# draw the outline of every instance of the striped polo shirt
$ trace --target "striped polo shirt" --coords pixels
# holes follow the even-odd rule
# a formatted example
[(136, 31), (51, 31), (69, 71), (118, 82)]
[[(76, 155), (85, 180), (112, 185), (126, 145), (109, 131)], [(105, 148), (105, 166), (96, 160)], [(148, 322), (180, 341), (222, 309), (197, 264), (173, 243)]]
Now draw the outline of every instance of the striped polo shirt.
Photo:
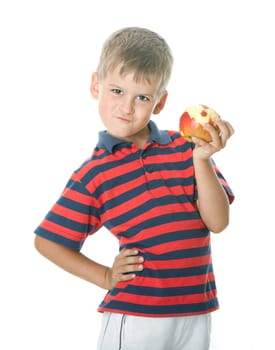
[[(136, 248), (144, 258), (144, 269), (132, 280), (118, 283), (114, 289), (108, 291), (98, 310), (132, 315), (165, 317), (200, 314), (209, 312), (218, 308), (218, 303), (211, 256), (210, 233), (201, 218), (195, 204), (197, 195), (192, 156), (192, 144), (184, 140), (177, 131), (160, 131), (151, 120), (148, 125), (150, 129), (150, 137), (142, 150), (134, 144), (117, 139), (103, 131), (99, 133), (99, 141), (91, 157), (73, 173), (60, 197), (35, 231), (36, 234), (70, 248), (80, 250), (87, 237), (97, 231), (104, 225), (119, 241), (120, 248)], [(225, 179), (213, 162), (217, 175), (231, 202), (234, 196)]]

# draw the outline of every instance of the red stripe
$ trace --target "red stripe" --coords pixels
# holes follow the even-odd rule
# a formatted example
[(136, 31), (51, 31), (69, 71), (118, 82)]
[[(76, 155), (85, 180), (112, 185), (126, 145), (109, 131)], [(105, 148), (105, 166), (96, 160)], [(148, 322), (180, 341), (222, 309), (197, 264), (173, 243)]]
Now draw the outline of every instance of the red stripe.
[[(110, 154), (101, 159), (94, 159), (93, 157), (92, 161), (87, 162), (87, 164), (83, 165), (78, 171), (78, 172), (74, 174), (75, 177), (79, 179), (83, 178), (91, 169), (101, 164), (108, 163), (108, 162), (113, 160), (113, 154)], [(102, 154), (106, 151), (103, 149), (102, 149), (97, 152), (95, 152), (93, 153), (97, 156)]]
[[(210, 236), (205, 236), (207, 237), (192, 238), (179, 240), (175, 241), (165, 242), (158, 245), (154, 245), (154, 254), (158, 255), (176, 251), (182, 249), (182, 248), (187, 249), (206, 247), (210, 245)], [(140, 249), (140, 252), (146, 252), (147, 250), (145, 247), (144, 249)], [(149, 248), (148, 250), (149, 251), (150, 253), (152, 248)]]
[[(185, 212), (194, 212), (194, 207), (188, 203), (180, 204), (175, 202), (174, 204), (170, 204), (166, 206), (161, 206), (153, 207), (145, 213), (141, 213), (141, 214), (127, 221), (129, 227), (139, 224), (153, 218), (158, 217), (162, 215), (172, 214)], [(150, 195), (149, 197), (147, 192), (140, 195), (131, 200), (121, 204), (121, 205), (115, 207), (115, 208), (105, 212), (102, 216), (103, 221), (107, 219), (110, 220), (117, 217), (119, 213), (126, 213), (132, 209), (137, 207), (152, 198)], [(112, 213), (113, 211), (113, 215), (109, 215)]]
[[(110, 200), (118, 196), (118, 194), (121, 195), (128, 192), (128, 191), (140, 186), (140, 185), (144, 184), (144, 177), (143, 175), (120, 185), (118, 185), (113, 187), (109, 190), (108, 191), (104, 191), (98, 199), (99, 201), (104, 203), (106, 200)], [(132, 203), (131, 202), (131, 201), (135, 201), (142, 196), (146, 197), (146, 195), (148, 199), (148, 195), (145, 193), (143, 193), (138, 196), (137, 196), (126, 203)], [(129, 208), (128, 204), (125, 207)], [(114, 209), (117, 210), (118, 206)], [(125, 203), (121, 203), (122, 205), (125, 204)], [(136, 207), (136, 204), (135, 206), (132, 207)]]
[(91, 202), (92, 198), (90, 195), (86, 195), (78, 192), (72, 189), (66, 188), (62, 194), (62, 196), (66, 198), (74, 201), (81, 204), (87, 205), (91, 205)]
[[(152, 238), (168, 232), (171, 232), (178, 231), (180, 227), (184, 228), (185, 231), (189, 229), (196, 229), (205, 228), (205, 226), (202, 221), (199, 219), (197, 220), (193, 220), (179, 221), (171, 223), (168, 223), (156, 226), (152, 229), (153, 228), (144, 229), (139, 233), (134, 236), (136, 237), (125, 238), (127, 237), (121, 237), (120, 242), (121, 245), (126, 245), (124, 244), (139, 242), (140, 240)], [(112, 230), (112, 231), (120, 233), (119, 228), (120, 227), (113, 229)]]
[[(186, 304), (203, 303), (216, 297), (216, 289), (211, 291), (199, 294), (195, 294), (175, 296), (168, 296), (170, 297), (163, 296), (157, 297), (159, 296), (147, 296), (130, 294), (122, 292), (119, 293), (119, 302), (128, 302), (140, 305), (146, 305), (163, 306), (181, 304), (179, 305)], [(108, 296), (105, 300), (105, 302), (109, 302), (116, 299), (116, 297), (112, 297), (109, 293)]]
[(161, 175), (160, 178), (164, 179), (179, 178), (185, 178), (192, 177), (193, 175), (190, 170), (192, 169), (188, 168), (187, 169), (181, 170), (157, 170), (159, 171), (155, 173), (159, 173), (157, 174)]
[[(118, 213), (124, 213), (126, 216), (128, 211), (129, 212), (141, 206), (148, 201), (154, 199), (160, 198), (167, 195), (171, 195), (171, 193), (166, 193), (160, 195), (160, 188), (151, 191), (151, 193), (145, 192), (140, 194), (136, 196), (130, 200), (122, 202), (109, 210), (108, 210), (101, 215), (102, 221), (115, 219), (118, 215)], [(196, 210), (190, 201), (185, 203), (178, 203), (170, 204), (166, 206), (160, 206), (154, 207), (146, 213), (143, 213), (128, 221), (130, 226), (132, 226), (131, 221), (133, 221), (135, 225), (148, 219), (155, 217), (160, 216), (160, 214), (165, 214), (179, 212), (192, 212)], [(108, 196), (107, 192), (105, 195)], [(126, 187), (126, 185), (123, 186)], [(127, 193), (127, 187), (126, 190)]]
[(144, 268), (148, 268), (152, 270), (168, 269), (178, 269), (192, 267), (204, 265), (207, 265), (211, 263), (211, 256), (209, 255), (204, 255), (206, 256), (202, 256), (194, 258), (187, 258), (181, 259), (167, 260), (163, 261), (163, 260), (145, 261), (143, 264)]
[(82, 234), (73, 230), (67, 228), (49, 221), (46, 218), (41, 224), (40, 226), (46, 230), (51, 232), (55, 234), (69, 239), (74, 241), (81, 242), (85, 240), (87, 236), (86, 232), (85, 234)]
[[(168, 189), (165, 184), (155, 189), (151, 189), (150, 193), (144, 192), (138, 195), (126, 202), (121, 203), (121, 207), (117, 205), (113, 210), (122, 210), (127, 209), (127, 211), (132, 209), (145, 202), (149, 199), (156, 198), (160, 198), (164, 196), (170, 196), (175, 194), (178, 196), (184, 195), (188, 195), (192, 196), (194, 192), (194, 185), (185, 186), (177, 185), (179, 186), (174, 186)], [(142, 176), (123, 184), (114, 187), (107, 191), (104, 191), (97, 200), (103, 203), (106, 201), (111, 200), (117, 197), (118, 195), (122, 195), (127, 192), (136, 188), (145, 183), (144, 176)], [(189, 205), (189, 203), (185, 203), (184, 205)]]
[(77, 222), (86, 224), (89, 222), (91, 222), (91, 218), (93, 218), (89, 215), (83, 214), (73, 210), (67, 208), (62, 206), (57, 203), (53, 206), (53, 207), (51, 211), (52, 212), (59, 215), (64, 217)]
[[(87, 187), (90, 192), (95, 192), (96, 188), (106, 181), (106, 178), (110, 179), (116, 177), (116, 176), (120, 177), (124, 174), (126, 174), (134, 171), (140, 169), (141, 166), (145, 166), (157, 163), (167, 163), (167, 158), (159, 155), (148, 158), (150, 160), (135, 159), (130, 162), (119, 165), (100, 173), (94, 177), (93, 182), (88, 184)], [(150, 174), (150, 177), (162, 178), (167, 179), (173, 177), (179, 178), (180, 177), (186, 177), (193, 176), (194, 172), (192, 167), (181, 170), (167, 170), (155, 172)], [(184, 160), (183, 153), (179, 153), (175, 153), (175, 157), (177, 154), (179, 155), (178, 159), (174, 158), (174, 153), (173, 156), (173, 161), (170, 163), (181, 162)], [(92, 168), (87, 166), (85, 172), (85, 173), (78, 173), (78, 177), (85, 176), (86, 172)], [(104, 160), (104, 164), (108, 164), (108, 156)], [(97, 166), (96, 161), (93, 162), (93, 166)], [(144, 181), (144, 177), (142, 176), (139, 178)], [(110, 162), (115, 160), (111, 157)], [(190, 153), (187, 158), (191, 157)], [(142, 181), (138, 182), (143, 183)]]
[(125, 282), (119, 282), (116, 287), (122, 289), (126, 288), (127, 284), (128, 284), (153, 288), (164, 288), (175, 287), (194, 286), (207, 283), (205, 282), (210, 282), (215, 280), (213, 271), (202, 275), (193, 276), (179, 277), (161, 279), (159, 278), (153, 278), (149, 277), (137, 276), (132, 280)]
[(107, 151), (103, 148), (101, 149), (95, 149), (93, 153), (93, 156), (99, 157), (100, 156), (106, 152)]
[[(116, 166), (111, 169), (98, 173), (97, 174), (93, 179), (93, 181), (91, 181), (87, 184), (87, 188), (91, 193), (95, 192), (98, 187), (106, 182), (106, 179), (113, 179), (116, 177), (120, 177), (124, 174), (140, 169), (140, 162), (137, 160), (132, 161), (132, 162)], [(143, 176), (138, 179), (143, 180)], [(103, 162), (106, 164), (109, 162)], [(141, 184), (144, 181), (140, 181)], [(127, 183), (122, 185), (127, 185)]]
[[(167, 158), (164, 154), (158, 154), (146, 157), (146, 161), (148, 161), (150, 165), (150, 163), (157, 163), (161, 164), (174, 163), (182, 162), (187, 160), (191, 158), (192, 156), (192, 151), (191, 149), (187, 149), (187, 150), (183, 152), (182, 151), (170, 153)], [(171, 149), (171, 147), (167, 147), (167, 149)], [(159, 149), (158, 145), (155, 147)], [(170, 163), (169, 161), (170, 159)]]

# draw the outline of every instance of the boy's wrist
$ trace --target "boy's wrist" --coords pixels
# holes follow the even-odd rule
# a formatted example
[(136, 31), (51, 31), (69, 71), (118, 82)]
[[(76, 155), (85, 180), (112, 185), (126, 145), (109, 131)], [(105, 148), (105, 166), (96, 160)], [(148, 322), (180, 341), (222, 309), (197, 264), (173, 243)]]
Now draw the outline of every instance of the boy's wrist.
[(109, 273), (109, 267), (106, 267), (104, 271), (104, 284), (103, 288), (109, 290), (108, 285), (109, 287), (109, 275), (108, 277)]
[(210, 158), (203, 158), (197, 157), (199, 158), (193, 157), (193, 161), (194, 167), (201, 166), (207, 166), (211, 165), (212, 167), (211, 163)]
[(112, 272), (110, 267), (106, 267), (105, 269), (104, 276), (104, 284), (103, 288), (107, 290), (111, 290), (113, 288), (112, 283)]

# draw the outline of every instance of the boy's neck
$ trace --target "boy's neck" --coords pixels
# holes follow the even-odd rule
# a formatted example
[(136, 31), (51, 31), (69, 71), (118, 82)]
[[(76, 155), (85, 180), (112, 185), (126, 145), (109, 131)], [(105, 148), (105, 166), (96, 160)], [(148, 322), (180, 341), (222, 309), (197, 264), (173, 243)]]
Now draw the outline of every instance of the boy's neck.
[(150, 130), (148, 126), (141, 131), (141, 132), (134, 136), (129, 138), (129, 141), (133, 143), (138, 147), (142, 149), (147, 142), (149, 138), (150, 134)]
[[(143, 149), (148, 140), (150, 135), (150, 131), (149, 126), (147, 126), (137, 134), (126, 138), (119, 138), (120, 140), (133, 143), (134, 144), (139, 148)], [(114, 134), (113, 136), (115, 136)]]

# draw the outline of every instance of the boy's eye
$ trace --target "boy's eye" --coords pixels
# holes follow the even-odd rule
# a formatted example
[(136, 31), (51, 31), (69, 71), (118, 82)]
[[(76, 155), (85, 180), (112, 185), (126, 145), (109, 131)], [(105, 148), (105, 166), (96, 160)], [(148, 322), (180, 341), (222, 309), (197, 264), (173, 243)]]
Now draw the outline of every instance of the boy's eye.
[(149, 98), (147, 96), (141, 95), (137, 97), (138, 100), (145, 101), (149, 101)]
[(115, 88), (111, 89), (111, 90), (114, 94), (118, 94), (119, 95), (123, 93), (122, 90)]

